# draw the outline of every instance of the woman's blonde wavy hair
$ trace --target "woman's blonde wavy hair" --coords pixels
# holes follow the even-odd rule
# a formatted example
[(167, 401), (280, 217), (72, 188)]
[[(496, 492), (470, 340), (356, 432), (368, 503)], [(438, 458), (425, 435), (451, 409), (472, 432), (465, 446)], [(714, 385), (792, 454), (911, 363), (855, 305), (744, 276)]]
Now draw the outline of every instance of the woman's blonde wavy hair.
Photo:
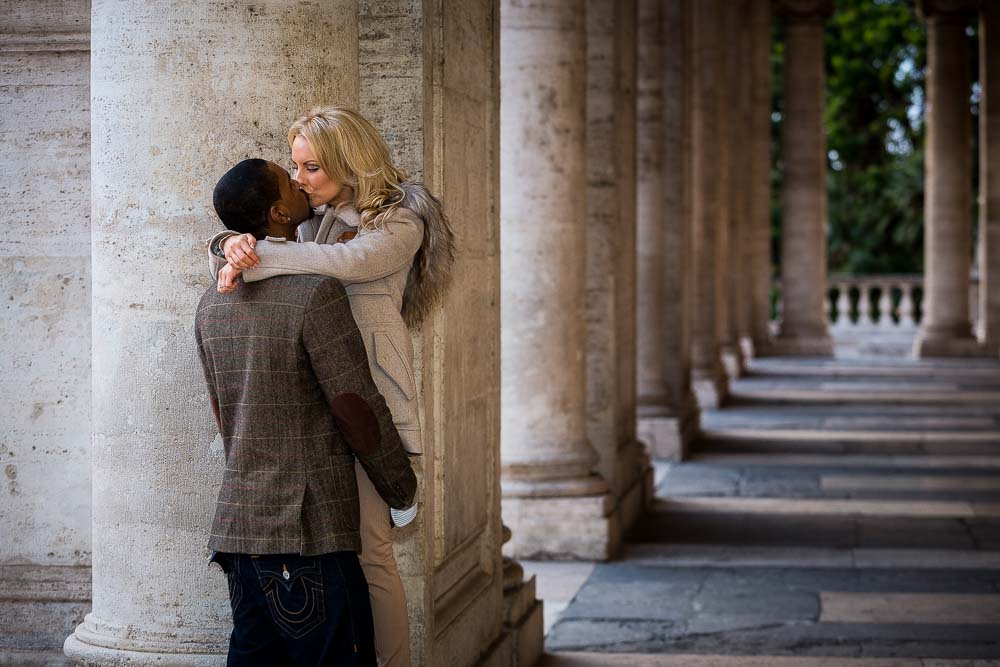
[(327, 106), (312, 109), (293, 123), (289, 129), (288, 140), (290, 148), (297, 135), (305, 138), (321, 167), (331, 179), (351, 187), (355, 196), (355, 206), (361, 217), (361, 226), (366, 229), (384, 229), (384, 221), (401, 203), (405, 194), (401, 186), (408, 176), (392, 164), (388, 147), (378, 131), (357, 112), (343, 107)]

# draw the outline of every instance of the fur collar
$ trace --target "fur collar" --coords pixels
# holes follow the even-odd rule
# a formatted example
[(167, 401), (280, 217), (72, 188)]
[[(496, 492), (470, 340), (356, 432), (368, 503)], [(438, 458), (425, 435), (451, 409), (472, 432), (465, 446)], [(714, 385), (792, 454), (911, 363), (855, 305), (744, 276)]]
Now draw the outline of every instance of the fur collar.
[(454, 260), (454, 235), (449, 222), (443, 211), (441, 202), (420, 182), (408, 181), (401, 184), (405, 194), (400, 205), (412, 211), (424, 222), (423, 241), (415, 256), (409, 272), (403, 298), (402, 315), (408, 327), (414, 327), (422, 321), (433, 307), (438, 304), (450, 285)]

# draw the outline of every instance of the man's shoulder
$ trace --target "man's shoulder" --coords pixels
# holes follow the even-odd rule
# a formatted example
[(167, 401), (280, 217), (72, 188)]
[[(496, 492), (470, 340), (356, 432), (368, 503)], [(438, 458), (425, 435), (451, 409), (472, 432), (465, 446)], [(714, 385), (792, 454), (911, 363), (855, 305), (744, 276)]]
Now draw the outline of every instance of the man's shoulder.
[(241, 280), (235, 291), (224, 294), (219, 293), (214, 285), (202, 295), (199, 305), (199, 310), (205, 307), (229, 304), (242, 304), (279, 299), (305, 305), (316, 296), (341, 293), (345, 290), (338, 280), (325, 276), (310, 274), (283, 275), (248, 283)]

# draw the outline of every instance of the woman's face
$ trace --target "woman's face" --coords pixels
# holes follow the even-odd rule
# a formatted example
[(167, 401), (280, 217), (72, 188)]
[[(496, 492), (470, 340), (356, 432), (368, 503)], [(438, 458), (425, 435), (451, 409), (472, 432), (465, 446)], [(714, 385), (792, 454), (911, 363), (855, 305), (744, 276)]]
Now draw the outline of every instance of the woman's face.
[(351, 198), (351, 189), (343, 184), (330, 178), (322, 168), (304, 136), (300, 135), (295, 137), (291, 149), (291, 156), (294, 164), (292, 176), (300, 183), (308, 196), (310, 205), (314, 208), (323, 205), (336, 205)]

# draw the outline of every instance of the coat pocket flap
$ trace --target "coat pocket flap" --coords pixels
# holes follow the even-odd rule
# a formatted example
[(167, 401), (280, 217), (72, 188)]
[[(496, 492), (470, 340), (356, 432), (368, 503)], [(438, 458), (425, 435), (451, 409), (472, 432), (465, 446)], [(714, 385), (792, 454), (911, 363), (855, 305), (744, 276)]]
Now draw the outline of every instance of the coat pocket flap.
[(384, 331), (374, 332), (375, 359), (378, 365), (398, 386), (408, 400), (412, 400), (415, 393), (415, 387), (409, 370), (398, 347), (392, 340), (388, 333)]

